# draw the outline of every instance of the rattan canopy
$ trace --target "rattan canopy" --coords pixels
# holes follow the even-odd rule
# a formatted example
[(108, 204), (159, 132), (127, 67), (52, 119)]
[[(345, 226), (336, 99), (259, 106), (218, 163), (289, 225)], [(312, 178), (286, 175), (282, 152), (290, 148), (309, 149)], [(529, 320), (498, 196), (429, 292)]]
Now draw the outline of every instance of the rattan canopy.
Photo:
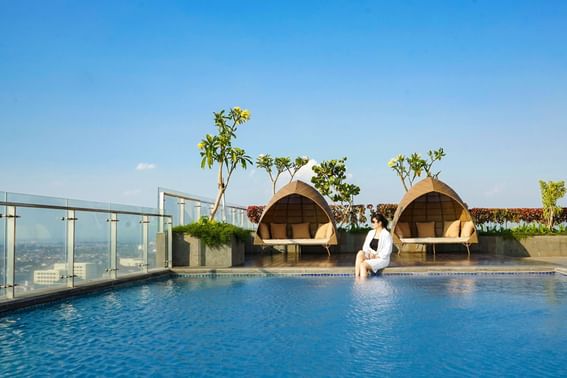
[[(461, 222), (470, 221), (474, 222), (466, 205), (455, 191), (442, 181), (428, 177), (411, 187), (401, 200), (395, 212), (392, 224), (393, 235), (395, 242), (400, 242), (399, 237), (397, 234), (396, 225), (401, 222), (407, 222), (410, 226), (412, 235), (417, 235), (416, 222), (435, 222), (435, 230), (437, 235), (442, 235), (444, 222), (449, 221), (460, 220)], [(476, 231), (469, 238), (469, 243), (478, 243), (478, 238)]]
[[(332, 234), (327, 244), (332, 245), (337, 245), (336, 227), (332, 211), (322, 195), (316, 189), (302, 181), (297, 180), (291, 182), (280, 189), (272, 198), (264, 209), (258, 225), (265, 224), (269, 227), (270, 223), (296, 224), (301, 223), (309, 223), (315, 229), (317, 225), (331, 222)], [(255, 243), (262, 240), (257, 232)]]

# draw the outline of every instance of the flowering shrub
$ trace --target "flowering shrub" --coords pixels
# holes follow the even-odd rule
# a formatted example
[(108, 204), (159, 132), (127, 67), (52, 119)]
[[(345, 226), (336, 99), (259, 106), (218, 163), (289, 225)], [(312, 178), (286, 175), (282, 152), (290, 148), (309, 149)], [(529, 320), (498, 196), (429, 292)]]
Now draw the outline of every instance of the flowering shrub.
[[(506, 228), (508, 223), (539, 223), (544, 224), (546, 223), (542, 208), (473, 208), (469, 210), (474, 221), (479, 226), (491, 223)], [(379, 204), (375, 205), (370, 204), (366, 205), (353, 205), (355, 215), (359, 224), (364, 224), (369, 220), (371, 215), (376, 211), (382, 213), (387, 219), (392, 220), (395, 212), (397, 208), (397, 204)], [(248, 206), (247, 212), (249, 220), (257, 225), (265, 206)], [(337, 220), (345, 220), (347, 216), (342, 205), (330, 205), (336, 223), (341, 223)], [(556, 222), (559, 224), (567, 222), (567, 208), (563, 208), (561, 213), (556, 218)]]
[(261, 216), (265, 207), (266, 206), (260, 205), (252, 205), (247, 207), (247, 214), (248, 218), (252, 223), (257, 224), (258, 224)]

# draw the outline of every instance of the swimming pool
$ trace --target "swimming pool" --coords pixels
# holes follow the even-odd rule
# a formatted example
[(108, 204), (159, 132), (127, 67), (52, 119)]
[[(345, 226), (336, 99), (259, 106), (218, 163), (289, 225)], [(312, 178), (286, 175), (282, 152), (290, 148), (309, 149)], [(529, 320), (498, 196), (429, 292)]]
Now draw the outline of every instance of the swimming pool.
[(347, 376), (351, 375), (426, 376), (434, 375), (455, 376), (514, 376), (523, 375), (556, 376), (564, 373), (567, 357), (567, 277), (555, 275), (444, 275), (440, 276), (384, 276), (357, 283), (352, 277), (172, 277), (130, 286), (110, 289), (101, 293), (7, 314), (0, 318), (0, 375), (99, 376), (127, 375), (146, 376), (204, 375), (209, 376)]

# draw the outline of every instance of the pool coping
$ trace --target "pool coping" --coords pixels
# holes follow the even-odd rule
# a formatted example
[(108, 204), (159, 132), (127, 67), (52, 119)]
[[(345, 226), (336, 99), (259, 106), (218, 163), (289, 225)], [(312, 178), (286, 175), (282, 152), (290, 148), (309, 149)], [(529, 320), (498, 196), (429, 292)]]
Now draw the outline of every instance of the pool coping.
[(59, 288), (51, 290), (45, 290), (36, 295), (25, 295), (11, 299), (4, 299), (0, 300), (0, 316), (4, 313), (28, 307), (46, 304), (57, 301), (64, 300), (68, 298), (102, 291), (109, 288), (120, 285), (121, 286), (141, 281), (154, 279), (154, 278), (166, 275), (171, 275), (171, 271), (167, 269), (160, 270), (146, 273), (136, 273), (114, 279), (109, 279), (86, 283), (72, 288)]
[[(472, 267), (456, 266), (452, 267), (444, 266), (432, 266), (392, 267), (384, 269), (382, 275), (475, 275), (498, 274), (554, 274), (567, 275), (567, 268), (552, 266), (542, 266), (528, 265), (526, 266), (476, 266)], [(244, 267), (222, 268), (178, 268), (172, 268), (172, 273), (185, 276), (190, 275), (198, 276), (209, 275), (251, 275), (260, 276), (311, 275), (354, 276), (354, 267), (279, 267), (275, 268), (265, 267)]]

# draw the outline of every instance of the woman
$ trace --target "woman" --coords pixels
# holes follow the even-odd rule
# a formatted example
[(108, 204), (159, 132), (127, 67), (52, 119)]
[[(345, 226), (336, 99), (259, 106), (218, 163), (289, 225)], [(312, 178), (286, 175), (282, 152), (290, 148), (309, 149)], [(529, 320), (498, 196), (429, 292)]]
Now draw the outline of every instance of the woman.
[(355, 276), (367, 277), (369, 269), (375, 273), (379, 270), (383, 269), (389, 265), (393, 245), (392, 238), (387, 229), (388, 221), (382, 214), (376, 213), (371, 217), (372, 224), (372, 228), (368, 233), (365, 239), (362, 249), (357, 253), (355, 267)]

